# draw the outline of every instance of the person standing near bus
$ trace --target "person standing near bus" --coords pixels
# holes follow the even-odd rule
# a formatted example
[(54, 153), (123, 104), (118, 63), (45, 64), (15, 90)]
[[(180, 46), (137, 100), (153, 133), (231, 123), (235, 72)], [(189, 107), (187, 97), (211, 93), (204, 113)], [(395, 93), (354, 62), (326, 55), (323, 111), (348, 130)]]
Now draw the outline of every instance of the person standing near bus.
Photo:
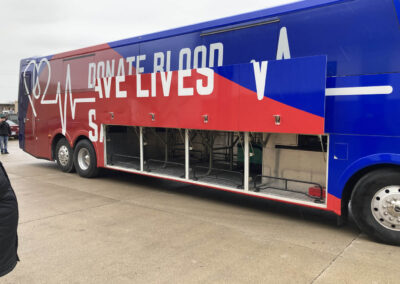
[(0, 142), (1, 154), (9, 154), (8, 150), (7, 149), (8, 139), (11, 134), (11, 129), (9, 125), (6, 121), (6, 119), (5, 115), (1, 115), (0, 118)]

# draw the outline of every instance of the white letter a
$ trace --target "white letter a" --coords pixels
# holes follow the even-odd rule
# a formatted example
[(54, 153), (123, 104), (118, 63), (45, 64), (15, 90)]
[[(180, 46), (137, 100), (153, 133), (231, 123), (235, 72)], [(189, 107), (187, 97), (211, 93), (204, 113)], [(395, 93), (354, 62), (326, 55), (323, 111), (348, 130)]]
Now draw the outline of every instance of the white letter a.
[(276, 60), (289, 59), (291, 58), (290, 50), (289, 45), (287, 31), (286, 27), (282, 27), (280, 30), (279, 40), (278, 43), (278, 47), (277, 51)]

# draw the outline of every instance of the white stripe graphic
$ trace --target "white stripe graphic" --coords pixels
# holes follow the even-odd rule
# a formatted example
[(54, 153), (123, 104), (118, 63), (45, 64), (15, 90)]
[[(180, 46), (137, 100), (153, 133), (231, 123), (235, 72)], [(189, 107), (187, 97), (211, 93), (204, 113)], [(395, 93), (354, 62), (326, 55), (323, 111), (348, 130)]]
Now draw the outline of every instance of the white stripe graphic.
[(393, 87), (388, 85), (386, 86), (381, 86), (359, 87), (355, 87), (333, 88), (327, 88), (326, 91), (326, 96), (339, 96), (360, 95), (384, 95), (391, 94), (393, 91)]

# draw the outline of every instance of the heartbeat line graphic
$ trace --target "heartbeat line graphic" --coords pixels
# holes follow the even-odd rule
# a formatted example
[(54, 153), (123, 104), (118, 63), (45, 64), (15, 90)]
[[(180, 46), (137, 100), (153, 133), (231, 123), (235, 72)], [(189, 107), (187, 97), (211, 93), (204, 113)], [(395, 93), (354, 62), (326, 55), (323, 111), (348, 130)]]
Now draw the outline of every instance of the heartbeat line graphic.
[(65, 88), (64, 103), (62, 102), (61, 89), (61, 84), (62, 83), (58, 82), (57, 87), (57, 91), (55, 99), (51, 100), (45, 99), (47, 92), (48, 87), (50, 83), (51, 73), (51, 69), (50, 64), (47, 58), (43, 58), (38, 65), (35, 60), (30, 61), (30, 62), (25, 69), (24, 74), (24, 82), (26, 93), (30, 102), (34, 116), (37, 117), (37, 114), (34, 105), (33, 100), (29, 94), (29, 90), (26, 81), (26, 72), (31, 65), (33, 65), (35, 73), (36, 79), (32, 92), (32, 95), (35, 100), (39, 99), (41, 95), (41, 91), (39, 81), (39, 72), (42, 64), (45, 63), (48, 68), (48, 76), (46, 86), (43, 93), (40, 103), (44, 105), (52, 105), (58, 103), (59, 107), (59, 111), (62, 130), (62, 134), (65, 135), (67, 126), (67, 114), (68, 98), (69, 100), (72, 117), (74, 121), (76, 113), (76, 108), (78, 103), (93, 103), (97, 100), (94, 98), (73, 98), (71, 83), (70, 66), (68, 63), (67, 67)]
[(32, 78), (36, 78), (34, 86), (32, 90), (32, 95), (34, 99), (39, 99), (39, 98), (41, 94), (41, 90), (38, 78), (39, 77), (40, 69), (43, 63), (47, 64), (48, 70), (48, 78), (46, 86), (44, 90), (44, 93), (46, 93), (49, 85), (50, 84), (51, 70), (50, 64), (47, 58), (43, 58), (39, 63), (38, 65), (35, 60), (31, 60), (26, 67), (23, 73), (24, 80), (25, 92), (28, 97), (34, 116), (37, 117), (37, 114), (34, 105), (33, 100), (29, 94), (29, 89), (27, 84), (26, 79), (27, 78), (26, 73), (31, 66), (33, 65), (33, 71)]

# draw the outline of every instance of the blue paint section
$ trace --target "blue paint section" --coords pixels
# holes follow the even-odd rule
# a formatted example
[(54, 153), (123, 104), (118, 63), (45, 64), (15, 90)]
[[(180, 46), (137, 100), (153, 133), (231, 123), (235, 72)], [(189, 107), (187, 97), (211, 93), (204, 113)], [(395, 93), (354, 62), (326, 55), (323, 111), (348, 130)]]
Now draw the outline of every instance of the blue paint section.
[(243, 23), (249, 21), (261, 19), (268, 17), (271, 17), (285, 13), (300, 11), (305, 9), (316, 8), (327, 5), (343, 2), (348, 0), (308, 0), (306, 1), (301, 1), (290, 4), (257, 11), (229, 17), (193, 25), (183, 27), (160, 32), (150, 34), (131, 38), (108, 43), (112, 48), (154, 40), (196, 32), (205, 31), (219, 27), (230, 25)]
[(336, 143), (332, 146), (334, 146), (333, 151), (335, 159), (340, 160), (348, 160), (348, 144), (346, 143)]
[[(252, 60), (275, 60), (277, 55), (279, 37), (281, 28), (286, 26), (291, 56), (293, 58), (322, 55), (326, 55), (328, 60), (327, 76), (341, 76), (400, 72), (400, 32), (398, 20), (392, 0), (318, 1), (307, 0), (285, 6), (255, 12), (160, 33), (110, 43), (108, 44), (124, 57), (141, 54), (147, 56), (143, 64), (145, 73), (153, 72), (153, 52), (164, 52), (171, 51), (171, 70), (178, 70), (179, 53), (182, 48), (188, 48), (192, 51), (191, 68), (193, 64), (195, 46), (204, 45), (209, 53), (211, 44), (219, 42), (223, 44), (223, 65), (248, 63)], [(236, 25), (251, 23), (255, 21), (272, 19), (271, 17), (279, 18), (278, 22), (210, 35), (202, 36), (202, 32)], [(207, 67), (211, 66), (207, 55)]]
[(276, 61), (270, 61), (268, 64), (267, 80), (265, 96), (285, 104), (313, 114), (323, 117), (325, 116), (325, 93), (326, 71), (326, 56), (318, 56), (316, 57), (300, 58), (296, 59)]
[(397, 18), (392, 0), (356, 0), (335, 5), (281, 16), (281, 25), (287, 27), (292, 57), (326, 54), (328, 58), (328, 76), (341, 76), (384, 73), (393, 72), (400, 72), (400, 55), (398, 51), (400, 47), (400, 31)]
[[(26, 94), (24, 83), (24, 77), (23, 73), (25, 69), (27, 64), (27, 60), (21, 60), (20, 67), (21, 72), (20, 75), (19, 81), (18, 100), (18, 110), (19, 132), (19, 146), (21, 149), (25, 149), (25, 122), (26, 116), (28, 109), (30, 103), (29, 102), (28, 96)], [(32, 88), (32, 84), (31, 80), (27, 78), (27, 83), (29, 92), (31, 92)], [(33, 71), (33, 67), (26, 71), (28, 72), (32, 72)]]
[(227, 32), (205, 36), (202, 37), (203, 45), (208, 46), (214, 43), (222, 43), (224, 47), (223, 65), (228, 65), (249, 63), (253, 60), (259, 61), (268, 60), (275, 60), (276, 58), (280, 26), (278, 22), (269, 24)]
[(238, 65), (233, 65), (213, 68), (214, 72), (219, 75), (227, 79), (240, 85), (242, 84), (241, 80), (243, 80), (243, 83), (249, 81), (253, 80), (254, 81), (254, 71), (253, 73), (251, 64), (236, 64)]
[(400, 20), (400, 0), (393, 0), (395, 7), (397, 15), (397, 16)]
[[(309, 57), (286, 60), (279, 60), (269, 61), (268, 63), (264, 96), (293, 107), (319, 116), (324, 117), (326, 73), (326, 56), (317, 56), (315, 57)], [(235, 81), (235, 79), (227, 77), (230, 80), (237, 83), (242, 86), (255, 92), (257, 92), (255, 80), (255, 74), (253, 64), (242, 64), (240, 81)], [(217, 68), (216, 72), (223, 76), (220, 72), (221, 68)], [(261, 62), (257, 64), (261, 67)]]
[[(266, 25), (259, 26), (249, 29), (243, 29), (237, 31), (207, 36), (201, 36), (201, 32), (193, 32), (189, 34), (180, 35), (156, 40), (117, 47), (113, 49), (125, 58), (132, 56), (145, 55), (146, 59), (141, 62), (141, 67), (145, 68), (143, 73), (152, 73), (154, 69), (154, 61), (155, 53), (162, 52), (166, 60), (168, 51), (170, 54), (170, 70), (179, 70), (180, 51), (185, 48), (190, 50), (189, 69), (193, 68), (195, 64), (195, 48), (203, 45), (206, 49), (206, 54), (200, 53), (198, 57), (198, 67), (203, 67), (218, 66), (218, 61), (219, 51), (213, 52), (215, 60), (211, 60), (212, 46), (219, 43), (223, 43), (223, 56), (222, 65), (229, 65), (249, 63), (253, 59), (259, 61), (268, 59), (275, 59), (277, 39), (279, 35), (279, 27), (278, 22)], [(184, 56), (182, 65), (185, 69), (187, 65), (187, 56)], [(205, 58), (205, 65), (201, 64)], [(265, 43), (274, 43), (272, 45)], [(240, 50), (244, 52), (237, 52)], [(246, 40), (241, 39), (246, 38)]]
[(398, 146), (400, 142), (400, 118), (398, 114), (400, 107), (400, 74), (385, 74), (328, 78), (326, 87), (332, 89), (339, 88), (389, 86), (393, 87), (393, 92), (389, 94), (355, 95), (341, 96), (326, 96), (325, 132), (330, 133), (330, 148), (328, 176), (328, 192), (341, 199), (343, 189), (348, 179), (363, 168), (379, 164), (385, 164), (400, 165), (400, 152)]
[[(342, 198), (342, 191), (349, 178), (362, 169), (371, 166), (379, 164), (385, 164), (400, 165), (400, 156), (399, 151), (400, 137), (372, 136), (342, 135), (330, 135), (330, 145), (331, 149), (329, 157), (328, 188), (329, 192), (338, 198)], [(339, 157), (343, 155), (343, 145), (347, 145), (347, 159), (340, 159)]]
[[(167, 52), (169, 51), (171, 55), (171, 61), (170, 70), (179, 70), (179, 53), (181, 49), (185, 48), (189, 48), (193, 52), (196, 46), (199, 46), (203, 44), (202, 38), (200, 37), (199, 33), (192, 33), (190, 34), (177, 36), (169, 38), (162, 39), (150, 42), (146, 42), (136, 45), (140, 47), (140, 54), (146, 54), (146, 60), (140, 65), (144, 67), (144, 73), (149, 73), (153, 72), (154, 62), (154, 54), (158, 52), (163, 52), (166, 60), (167, 56)], [(193, 56), (191, 56), (190, 65), (188, 69), (191, 69), (193, 65)], [(187, 57), (185, 55), (183, 63), (187, 63), (186, 62)], [(183, 64), (183, 68), (186, 69), (187, 64)], [(164, 64), (164, 68), (166, 68), (166, 64)], [(201, 63), (201, 56), (199, 56)]]
[(362, 95), (340, 96), (330, 96), (326, 97), (326, 126), (325, 128), (327, 133), (334, 133), (364, 135), (381, 135), (400, 136), (400, 116), (398, 115), (400, 108), (400, 74), (383, 74), (379, 75), (357, 76), (328, 78), (327, 84), (327, 88), (354, 87), (383, 86), (393, 86), (393, 93), (385, 95)]

